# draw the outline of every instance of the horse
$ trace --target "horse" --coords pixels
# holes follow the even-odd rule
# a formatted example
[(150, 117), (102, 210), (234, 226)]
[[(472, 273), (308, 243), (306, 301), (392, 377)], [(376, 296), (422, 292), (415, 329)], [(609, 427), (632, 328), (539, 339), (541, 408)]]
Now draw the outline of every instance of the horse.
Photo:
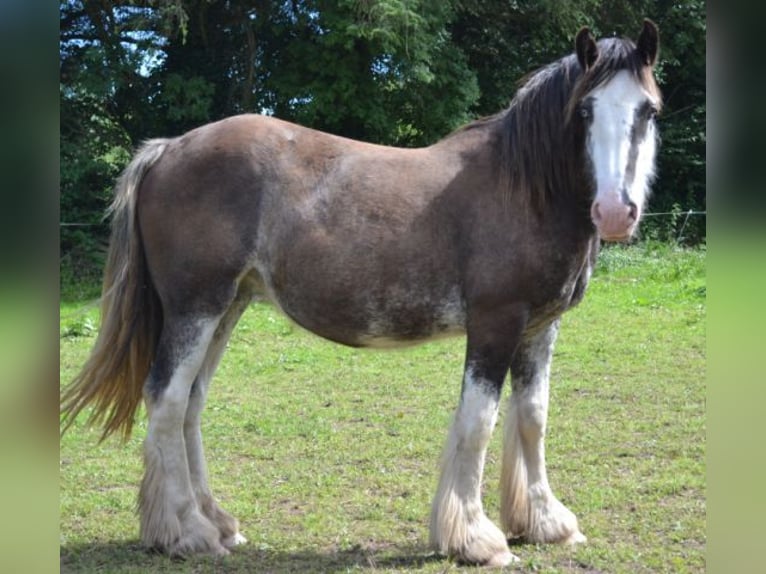
[[(428, 147), (407, 149), (362, 143), (258, 114), (242, 114), (204, 125), (179, 136), (145, 141), (117, 181), (111, 206), (112, 228), (103, 284), (100, 329), (91, 354), (78, 376), (60, 394), (63, 433), (85, 407), (92, 407), (88, 423), (102, 425), (102, 440), (113, 433), (129, 437), (139, 404), (145, 403), (149, 423), (143, 447), (145, 469), (138, 495), (141, 542), (172, 556), (224, 555), (244, 540), (237, 520), (218, 505), (209, 486), (200, 423), (209, 385), (235, 324), (252, 300), (264, 297), (304, 329), (342, 345), (373, 348), (409, 345), (442, 336), (464, 334), (467, 345), (460, 398), (446, 441), (430, 517), (430, 543), (437, 552), (469, 565), (503, 566), (518, 559), (507, 546), (511, 537), (535, 543), (584, 543), (576, 516), (554, 496), (546, 474), (545, 451), (550, 366), (561, 315), (582, 299), (602, 241), (626, 241), (635, 233), (651, 188), (658, 139), (655, 118), (663, 102), (653, 73), (660, 48), (657, 25), (646, 19), (636, 41), (618, 37), (596, 40), (587, 27), (576, 33), (573, 52), (531, 74), (503, 112), (471, 122)], [(497, 419), (502, 387), (509, 372), (512, 388), (505, 418), (501, 478), (500, 527), (487, 518), (480, 498), (486, 448)]]

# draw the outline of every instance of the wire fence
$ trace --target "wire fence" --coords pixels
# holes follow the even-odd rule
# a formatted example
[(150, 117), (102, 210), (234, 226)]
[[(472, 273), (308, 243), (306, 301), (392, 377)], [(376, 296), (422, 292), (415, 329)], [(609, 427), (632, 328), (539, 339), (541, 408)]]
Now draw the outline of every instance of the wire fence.
[(642, 217), (662, 216), (667, 215), (684, 215), (684, 214), (688, 216), (693, 215), (706, 215), (707, 211), (699, 211), (689, 210), (687, 211), (661, 212), (644, 213)]
[(667, 212), (659, 212), (645, 213), (642, 217), (672, 216), (677, 218), (684, 217), (683, 221), (676, 237), (676, 242), (680, 244), (683, 239), (683, 233), (687, 226), (690, 217), (694, 215), (706, 215), (707, 214), (706, 210), (702, 211), (701, 211), (691, 209), (683, 211), (680, 210)]
[[(691, 209), (687, 211), (657, 212), (645, 213), (642, 217), (666, 216), (670, 215), (674, 215), (678, 216), (682, 215), (686, 215), (686, 218), (692, 215), (706, 215), (707, 211), (696, 211)], [(106, 222), (96, 223), (63, 222), (58, 223), (62, 227), (87, 227), (102, 226), (106, 225)]]

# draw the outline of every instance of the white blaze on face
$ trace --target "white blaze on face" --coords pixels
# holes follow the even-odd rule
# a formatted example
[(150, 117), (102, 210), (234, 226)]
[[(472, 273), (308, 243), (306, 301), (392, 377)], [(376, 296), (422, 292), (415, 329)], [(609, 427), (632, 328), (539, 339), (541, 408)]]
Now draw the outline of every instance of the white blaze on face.
[(659, 103), (628, 70), (619, 71), (609, 82), (592, 91), (583, 103), (590, 108), (591, 121), (588, 129), (587, 148), (593, 168), (596, 187), (595, 197), (591, 210), (591, 216), (602, 239), (616, 241), (628, 239), (636, 229), (643, 208), (654, 172), (654, 164), (657, 142), (653, 117)]

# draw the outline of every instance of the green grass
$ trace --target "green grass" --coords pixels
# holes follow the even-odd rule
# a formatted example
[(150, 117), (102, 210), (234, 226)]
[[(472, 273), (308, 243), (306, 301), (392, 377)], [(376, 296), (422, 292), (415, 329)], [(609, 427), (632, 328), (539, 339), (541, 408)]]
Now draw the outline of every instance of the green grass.
[[(141, 444), (146, 428), (143, 413), (133, 437), (124, 445), (112, 440), (97, 446), (98, 429), (88, 429), (79, 422), (60, 440), (60, 551), (62, 572), (425, 572), (470, 571), (433, 554), (427, 547), (429, 506), (437, 478), (437, 462), (460, 388), (464, 341), (461, 337), (400, 351), (358, 351), (327, 343), (290, 324), (269, 306), (255, 304), (243, 317), (214, 381), (203, 424), (213, 489), (224, 507), (238, 517), (249, 542), (225, 559), (200, 558), (178, 561), (143, 551), (139, 545), (135, 498), (141, 475)], [(584, 302), (564, 317), (553, 363), (547, 448), (549, 476), (555, 492), (577, 515), (589, 543), (575, 548), (547, 545), (521, 545), (512, 549), (522, 560), (508, 571), (579, 573), (622, 572), (705, 572), (705, 252), (650, 245), (605, 249)], [(98, 310), (70, 301), (61, 306), (61, 380), (69, 381), (84, 360), (94, 339)], [(502, 420), (489, 447), (485, 477), (485, 510), (497, 521)]]

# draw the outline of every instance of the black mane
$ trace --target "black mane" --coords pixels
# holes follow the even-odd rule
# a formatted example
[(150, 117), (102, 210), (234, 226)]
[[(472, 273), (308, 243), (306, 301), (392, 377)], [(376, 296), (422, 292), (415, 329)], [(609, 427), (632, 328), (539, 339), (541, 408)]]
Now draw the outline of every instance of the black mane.
[(588, 93), (610, 80), (621, 70), (628, 70), (651, 92), (660, 94), (650, 70), (641, 60), (632, 41), (625, 39), (611, 38), (598, 41), (599, 55), (593, 66), (584, 73), (575, 55), (571, 54), (529, 75), (514, 96), (508, 108), (496, 115), (477, 121), (473, 125), (494, 125), (500, 138), (498, 154), (500, 187), (507, 196), (520, 196), (539, 213), (553, 198), (562, 194), (589, 199), (588, 180), (583, 154), (584, 146), (584, 129), (582, 123), (574, 113), (578, 105)]

